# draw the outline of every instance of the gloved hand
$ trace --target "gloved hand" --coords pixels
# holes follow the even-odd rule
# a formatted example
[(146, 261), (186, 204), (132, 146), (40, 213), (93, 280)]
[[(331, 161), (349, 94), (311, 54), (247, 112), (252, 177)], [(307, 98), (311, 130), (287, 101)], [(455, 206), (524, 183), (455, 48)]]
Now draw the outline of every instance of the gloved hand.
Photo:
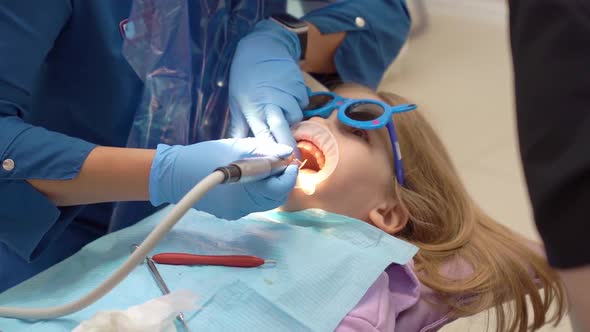
[(258, 23), (252, 32), (243, 38), (239, 43), (232, 62), (229, 81), (229, 99), (232, 118), (230, 133), (233, 137), (247, 137), (250, 128), (255, 137), (262, 139), (296, 147), (296, 143), (289, 128), (293, 124), (302, 120), (302, 108), (308, 104), (308, 97), (306, 87), (302, 73), (298, 65), (298, 61), (301, 51), (297, 36), (275, 22), (269, 20), (265, 20)]
[[(201, 180), (219, 167), (240, 159), (257, 156), (269, 156), (288, 157), (292, 152), (292, 148), (284, 145), (264, 143), (253, 137), (243, 139), (226, 139), (214, 141), (208, 141), (186, 146), (170, 146), (163, 144), (158, 145), (150, 172), (149, 187), (150, 201), (155, 206), (165, 203), (176, 203)], [(237, 219), (250, 213), (270, 210), (283, 204), (295, 185), (298, 169), (297, 165), (290, 165), (282, 175), (271, 177), (258, 182), (242, 184), (225, 184), (219, 185), (211, 190), (196, 204), (195, 209), (207, 212), (224, 219)]]

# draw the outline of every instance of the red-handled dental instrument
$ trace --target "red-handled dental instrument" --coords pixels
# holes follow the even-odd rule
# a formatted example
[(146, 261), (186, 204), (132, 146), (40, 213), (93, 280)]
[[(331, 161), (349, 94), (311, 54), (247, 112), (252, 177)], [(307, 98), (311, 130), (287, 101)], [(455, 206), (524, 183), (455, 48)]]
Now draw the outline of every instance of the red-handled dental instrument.
[(234, 267), (245, 267), (243, 268), (257, 267), (265, 264), (271, 262), (255, 256), (237, 255), (200, 255), (181, 253), (161, 253), (153, 256), (152, 259), (159, 264), (174, 265), (208, 265)]

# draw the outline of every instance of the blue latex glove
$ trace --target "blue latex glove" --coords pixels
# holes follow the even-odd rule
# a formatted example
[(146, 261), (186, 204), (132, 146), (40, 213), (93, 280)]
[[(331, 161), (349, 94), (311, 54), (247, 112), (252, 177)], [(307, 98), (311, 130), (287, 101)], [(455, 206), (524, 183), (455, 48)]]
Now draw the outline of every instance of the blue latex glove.
[(243, 38), (239, 43), (232, 62), (229, 81), (229, 99), (232, 118), (230, 133), (231, 137), (247, 137), (250, 128), (255, 137), (262, 139), (296, 147), (296, 143), (290, 131), (290, 126), (302, 120), (302, 108), (308, 104), (308, 97), (303, 75), (298, 65), (298, 61), (301, 51), (297, 36), (275, 22), (269, 20), (265, 20), (258, 23), (252, 32)]
[[(176, 203), (201, 180), (219, 167), (240, 159), (257, 156), (269, 156), (288, 157), (293, 151), (291, 147), (274, 143), (269, 144), (253, 138), (243, 139), (226, 139), (214, 141), (208, 141), (186, 146), (170, 146), (163, 144), (158, 145), (151, 169), (149, 183), (150, 201), (155, 206), (165, 203)], [(274, 209), (284, 203), (295, 186), (298, 169), (297, 165), (290, 165), (282, 175), (271, 177), (257, 182), (242, 184), (225, 184), (219, 185), (211, 190), (196, 204), (195, 209), (207, 212), (224, 219), (238, 219), (250, 213)]]

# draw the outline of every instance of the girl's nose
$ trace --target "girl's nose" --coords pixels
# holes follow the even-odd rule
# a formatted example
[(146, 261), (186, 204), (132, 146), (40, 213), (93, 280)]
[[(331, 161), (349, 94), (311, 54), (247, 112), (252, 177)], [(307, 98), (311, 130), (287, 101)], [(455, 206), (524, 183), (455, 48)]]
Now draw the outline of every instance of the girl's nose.
[(339, 121), (337, 115), (338, 117), (338, 108), (334, 108), (331, 113), (329, 117), (328, 116), (328, 121), (335, 122)]
[(321, 123), (325, 125), (331, 125), (329, 124), (335, 125), (339, 121), (337, 116), (338, 110), (337, 108), (334, 108), (331, 112), (329, 116), (325, 118), (318, 116), (313, 117), (308, 120), (312, 121), (316, 121)]

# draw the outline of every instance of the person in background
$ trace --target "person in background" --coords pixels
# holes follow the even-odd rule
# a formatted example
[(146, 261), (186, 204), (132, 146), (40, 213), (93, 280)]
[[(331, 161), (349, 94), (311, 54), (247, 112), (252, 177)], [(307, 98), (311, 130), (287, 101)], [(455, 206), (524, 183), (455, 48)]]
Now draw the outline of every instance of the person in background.
[(537, 228), (543, 240), (550, 264), (559, 271), (565, 285), (571, 306), (571, 315), (574, 328), (578, 331), (590, 331), (590, 290), (587, 285), (590, 280), (590, 251), (586, 245), (590, 232), (590, 225), (588, 221), (590, 196), (590, 95), (590, 3), (586, 1), (534, 0), (512, 0), (508, 2), (510, 9), (510, 31), (514, 71), (517, 119), (521, 156)]

